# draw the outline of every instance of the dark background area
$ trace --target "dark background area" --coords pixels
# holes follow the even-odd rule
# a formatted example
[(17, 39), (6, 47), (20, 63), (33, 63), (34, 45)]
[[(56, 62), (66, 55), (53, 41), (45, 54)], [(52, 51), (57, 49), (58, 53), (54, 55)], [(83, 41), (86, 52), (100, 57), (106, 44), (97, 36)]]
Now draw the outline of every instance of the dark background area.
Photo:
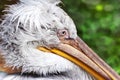
[[(103, 59), (115, 70), (120, 74), (120, 0), (62, 0), (63, 3), (59, 5), (69, 14), (67, 15), (71, 16), (75, 23), (77, 27), (78, 33), (78, 34), (93, 50)], [(5, 5), (7, 4), (11, 4), (16, 3), (17, 0), (0, 0), (0, 15), (3, 14), (2, 11)]]

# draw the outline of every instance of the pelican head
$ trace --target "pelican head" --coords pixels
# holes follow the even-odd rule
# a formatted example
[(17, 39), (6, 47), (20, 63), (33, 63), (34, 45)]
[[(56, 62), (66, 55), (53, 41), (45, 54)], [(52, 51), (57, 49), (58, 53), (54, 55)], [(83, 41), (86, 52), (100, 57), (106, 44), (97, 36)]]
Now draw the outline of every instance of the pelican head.
[(3, 80), (93, 80), (97, 79), (104, 80), (116, 80), (120, 79), (118, 75), (101, 59), (77, 36), (77, 31), (74, 23), (72, 20), (58, 5), (61, 1), (59, 0), (18, 0), (20, 1), (16, 4), (11, 5), (6, 9), (5, 10), (6, 14), (5, 14), (1, 24), (0, 27), (0, 45), (1, 65), (0, 70), (6, 73), (8, 73), (7, 74)]

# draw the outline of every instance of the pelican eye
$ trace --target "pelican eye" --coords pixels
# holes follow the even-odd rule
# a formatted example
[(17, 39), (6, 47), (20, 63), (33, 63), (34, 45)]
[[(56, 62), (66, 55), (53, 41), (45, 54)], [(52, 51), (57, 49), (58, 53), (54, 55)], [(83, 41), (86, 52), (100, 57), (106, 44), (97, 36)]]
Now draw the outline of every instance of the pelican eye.
[(58, 30), (58, 34), (57, 32), (58, 36), (62, 36), (63, 38), (63, 36), (68, 37), (69, 35), (68, 34), (68, 30), (64, 29), (60, 30)]

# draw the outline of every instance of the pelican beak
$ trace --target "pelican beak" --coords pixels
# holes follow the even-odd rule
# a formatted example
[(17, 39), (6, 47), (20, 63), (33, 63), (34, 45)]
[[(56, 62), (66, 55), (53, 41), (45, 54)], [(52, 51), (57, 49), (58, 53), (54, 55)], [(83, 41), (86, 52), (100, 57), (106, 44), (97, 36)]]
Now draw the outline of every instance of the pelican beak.
[(38, 47), (38, 49), (43, 51), (50, 52), (51, 52), (58, 55), (63, 57), (69, 60), (77, 65), (93, 76), (98, 80), (120, 80), (120, 76), (111, 68), (96, 54), (93, 50), (91, 50), (78, 36), (77, 39), (70, 39), (62, 40), (62, 43), (61, 43), (57, 46), (54, 48), (50, 49), (42, 47)]

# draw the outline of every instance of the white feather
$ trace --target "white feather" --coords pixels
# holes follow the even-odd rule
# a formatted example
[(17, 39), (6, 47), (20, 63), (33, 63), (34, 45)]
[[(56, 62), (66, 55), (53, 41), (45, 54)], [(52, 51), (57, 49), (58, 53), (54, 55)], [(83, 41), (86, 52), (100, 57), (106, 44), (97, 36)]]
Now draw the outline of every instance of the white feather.
[[(47, 75), (48, 73), (59, 72), (67, 72), (67, 77), (63, 76), (56, 76), (44, 78), (40, 77), (41, 78), (30, 78), (24, 77), (21, 75), (9, 75), (3, 80), (92, 80), (92, 77), (89, 75), (83, 70), (82, 70), (71, 62), (61, 57), (51, 53), (45, 53), (36, 49), (37, 46), (47, 46), (51, 44), (53, 44), (55, 45), (60, 43), (60, 41), (57, 35), (57, 32), (54, 31), (54, 29), (58, 30), (67, 28), (69, 30), (71, 39), (72, 38), (76, 38), (77, 36), (77, 32), (74, 24), (72, 20), (57, 4), (60, 3), (60, 0), (20, 0), (20, 3), (14, 5), (10, 5), (8, 9), (4, 10), (8, 13), (4, 15), (6, 16), (5, 17), (0, 26), (1, 31), (0, 32), (0, 38), (1, 38), (3, 42), (0, 44), (0, 48), (2, 51), (2, 53), (1, 53), (4, 57), (6, 62), (6, 66), (17, 67), (17, 68), (22, 67), (22, 73), (29, 72), (35, 72), (39, 74), (42, 74)], [(81, 76), (82, 74), (82, 78)]]
[(59, 0), (19, 0), (22, 2), (26, 3), (33, 2), (31, 3), (36, 2), (41, 2), (39, 3), (44, 2), (53, 3), (51, 4), (55, 3), (59, 3), (61, 1)]

